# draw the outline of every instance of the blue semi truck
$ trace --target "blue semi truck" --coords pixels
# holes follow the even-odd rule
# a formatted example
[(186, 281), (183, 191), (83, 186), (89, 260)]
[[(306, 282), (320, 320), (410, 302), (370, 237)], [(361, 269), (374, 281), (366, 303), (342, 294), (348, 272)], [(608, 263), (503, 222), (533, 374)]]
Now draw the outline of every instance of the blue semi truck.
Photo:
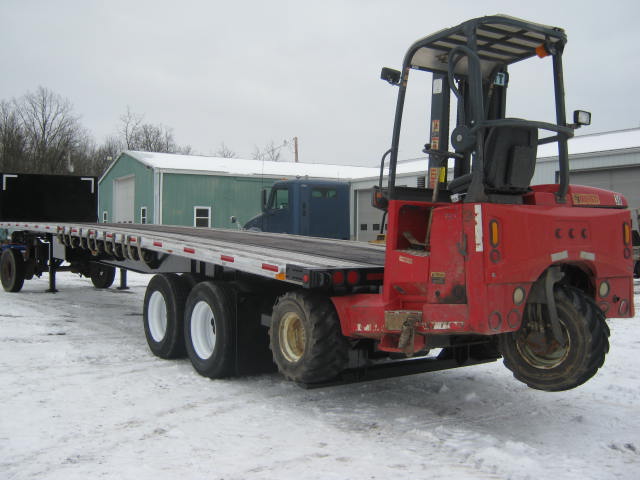
[(349, 183), (321, 180), (296, 179), (275, 182), (270, 191), (262, 190), (262, 213), (246, 222), (243, 228), (247, 230), (341, 239), (350, 239), (349, 200), (350, 192)]

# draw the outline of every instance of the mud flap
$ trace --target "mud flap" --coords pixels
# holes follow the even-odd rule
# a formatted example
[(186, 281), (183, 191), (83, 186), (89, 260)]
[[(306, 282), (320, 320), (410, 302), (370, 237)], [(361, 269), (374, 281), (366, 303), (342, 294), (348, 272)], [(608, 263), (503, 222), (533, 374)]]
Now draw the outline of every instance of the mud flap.
[(278, 371), (273, 361), (269, 343), (268, 328), (261, 324), (261, 312), (259, 307), (264, 301), (264, 296), (255, 295), (240, 291), (236, 287), (235, 291), (236, 299), (236, 325), (235, 372), (236, 376), (251, 375)]

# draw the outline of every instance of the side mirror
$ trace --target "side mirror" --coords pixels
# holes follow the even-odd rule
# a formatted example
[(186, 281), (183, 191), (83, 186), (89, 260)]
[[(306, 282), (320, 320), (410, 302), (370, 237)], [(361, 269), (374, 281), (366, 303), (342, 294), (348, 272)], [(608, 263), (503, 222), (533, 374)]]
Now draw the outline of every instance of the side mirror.
[(401, 72), (390, 68), (384, 67), (381, 72), (380, 79), (384, 80), (393, 85), (399, 85), (401, 77)]
[(237, 222), (237, 218), (235, 216), (231, 216), (230, 218), (230, 222), (233, 224), (235, 224)]
[(266, 210), (267, 202), (267, 191), (266, 189), (262, 189), (261, 194), (261, 210), (264, 211)]

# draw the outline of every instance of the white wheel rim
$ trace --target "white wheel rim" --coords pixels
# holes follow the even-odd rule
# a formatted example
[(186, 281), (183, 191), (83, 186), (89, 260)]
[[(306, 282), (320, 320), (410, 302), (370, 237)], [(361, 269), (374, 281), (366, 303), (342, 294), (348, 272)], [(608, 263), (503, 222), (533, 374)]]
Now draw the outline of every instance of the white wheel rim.
[(165, 299), (163, 295), (160, 291), (155, 291), (150, 297), (148, 309), (148, 324), (151, 335), (154, 341), (160, 342), (165, 338), (167, 327), (167, 309)]
[(215, 318), (211, 309), (208, 303), (204, 301), (199, 301), (194, 307), (191, 316), (191, 323), (190, 327), (192, 344), (197, 355), (204, 360), (210, 358), (214, 351), (216, 339), (215, 322)]

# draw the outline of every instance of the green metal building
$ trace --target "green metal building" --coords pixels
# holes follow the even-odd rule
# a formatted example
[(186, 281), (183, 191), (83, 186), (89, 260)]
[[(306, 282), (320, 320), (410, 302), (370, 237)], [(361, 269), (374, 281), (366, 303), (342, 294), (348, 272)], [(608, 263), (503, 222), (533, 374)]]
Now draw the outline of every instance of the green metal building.
[[(278, 162), (130, 151), (126, 151), (119, 155), (99, 181), (99, 218), (104, 222), (147, 223), (223, 228), (237, 228), (261, 211), (261, 190), (270, 188), (276, 180), (300, 177), (327, 179), (345, 179), (371, 174), (372, 168), (333, 165)], [(238, 220), (232, 223), (232, 217)]]

